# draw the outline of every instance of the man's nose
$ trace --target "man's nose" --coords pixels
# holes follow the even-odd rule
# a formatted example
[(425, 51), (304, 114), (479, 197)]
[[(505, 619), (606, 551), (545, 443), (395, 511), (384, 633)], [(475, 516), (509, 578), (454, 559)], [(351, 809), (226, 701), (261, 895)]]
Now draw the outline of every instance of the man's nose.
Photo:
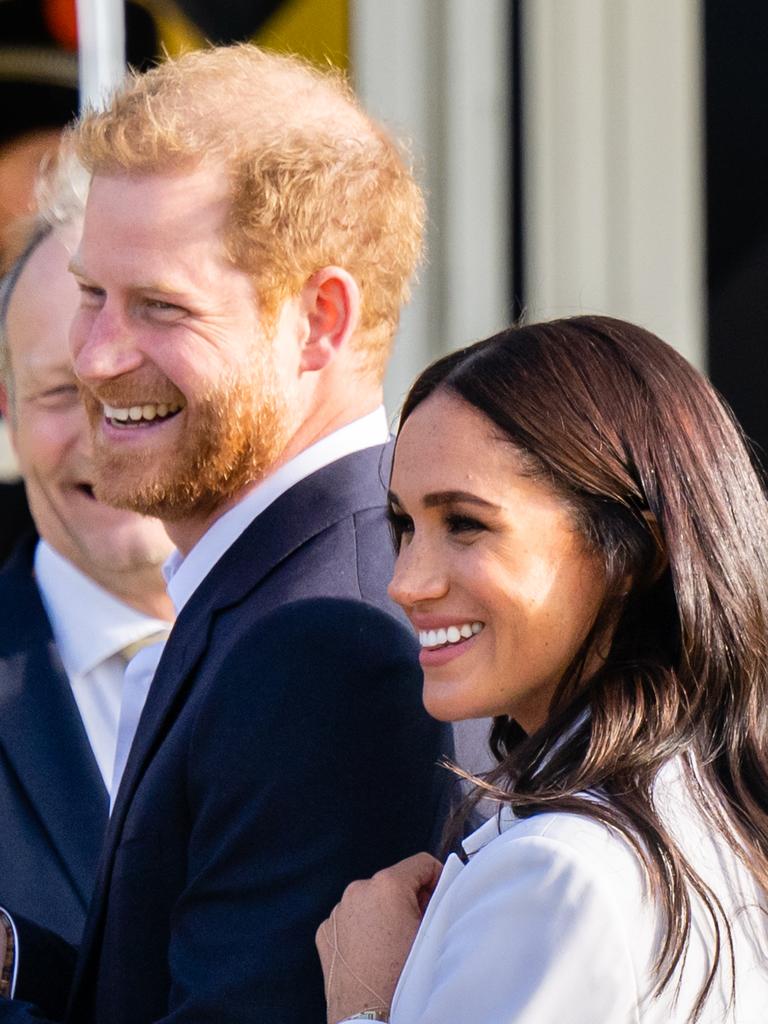
[(143, 363), (143, 355), (133, 336), (129, 326), (121, 316), (106, 305), (97, 311), (81, 310), (76, 314), (70, 329), (70, 343), (75, 373), (83, 382), (94, 383), (112, 379), (137, 369)]
[(396, 561), (393, 577), (388, 587), (389, 597), (406, 610), (424, 602), (433, 601), (445, 596), (449, 588), (448, 575), (442, 562), (435, 551), (425, 542), (419, 542), (415, 536), (407, 543), (402, 545)]

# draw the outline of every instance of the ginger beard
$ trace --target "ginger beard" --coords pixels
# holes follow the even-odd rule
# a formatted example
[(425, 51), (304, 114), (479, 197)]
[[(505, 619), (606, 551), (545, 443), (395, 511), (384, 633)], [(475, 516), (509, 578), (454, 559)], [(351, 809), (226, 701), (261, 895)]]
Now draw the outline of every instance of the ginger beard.
[[(273, 360), (255, 352), (251, 370), (218, 382), (204, 394), (188, 400), (166, 377), (153, 383), (142, 373), (132, 373), (100, 386), (96, 393), (82, 387), (84, 403), (94, 432), (94, 491), (99, 501), (171, 522), (195, 515), (207, 515), (249, 485), (262, 479), (272, 470), (285, 449), (294, 423), (290, 406), (278, 385)], [(122, 408), (149, 400), (186, 403), (180, 415), (185, 418), (184, 430), (160, 457), (159, 446), (148, 444), (145, 457), (134, 444), (124, 447), (108, 443), (99, 428), (103, 418), (103, 403)]]

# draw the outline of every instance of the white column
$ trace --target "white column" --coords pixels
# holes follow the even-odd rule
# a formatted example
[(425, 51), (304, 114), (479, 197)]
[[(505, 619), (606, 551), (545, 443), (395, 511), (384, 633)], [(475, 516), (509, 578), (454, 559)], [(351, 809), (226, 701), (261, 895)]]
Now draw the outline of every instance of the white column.
[(125, 75), (125, 17), (123, 0), (77, 0), (77, 19), (79, 60), (80, 102), (81, 108), (102, 106)]
[(699, 366), (704, 364), (703, 91), (701, 0), (523, 0), (525, 289), (528, 319), (588, 312), (607, 313), (640, 322), (671, 342)]
[(422, 270), (413, 301), (404, 312), (386, 387), (388, 409), (394, 413), (413, 378), (432, 358), (504, 326), (509, 320), (509, 219), (508, 4), (503, 0), (388, 0), (351, 0), (352, 63), (356, 87), (366, 108), (400, 135), (410, 138), (429, 204), (428, 263)]

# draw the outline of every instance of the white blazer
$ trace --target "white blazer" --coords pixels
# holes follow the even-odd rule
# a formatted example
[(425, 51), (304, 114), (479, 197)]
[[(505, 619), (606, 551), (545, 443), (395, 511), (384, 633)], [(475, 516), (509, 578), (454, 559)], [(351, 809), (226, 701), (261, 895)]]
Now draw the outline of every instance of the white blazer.
[[(690, 946), (684, 966), (658, 999), (652, 999), (653, 965), (662, 932), (660, 918), (648, 895), (640, 859), (627, 842), (608, 827), (577, 815), (552, 812), (516, 820), (506, 808), (466, 840), (467, 865), (453, 854), (447, 862), (397, 986), (391, 1012), (391, 1024), (669, 1024), (687, 1024), (705, 973), (713, 931), (702, 906), (694, 902)], [(731, 973), (725, 951), (713, 991), (700, 1018), (701, 1024), (766, 1024), (768, 1020), (768, 919), (756, 906), (761, 900), (749, 875), (722, 842), (713, 840), (696, 811), (676, 764), (666, 766), (656, 787), (656, 802), (689, 860), (722, 902), (733, 932), (736, 972), (736, 1003), (729, 1004)]]

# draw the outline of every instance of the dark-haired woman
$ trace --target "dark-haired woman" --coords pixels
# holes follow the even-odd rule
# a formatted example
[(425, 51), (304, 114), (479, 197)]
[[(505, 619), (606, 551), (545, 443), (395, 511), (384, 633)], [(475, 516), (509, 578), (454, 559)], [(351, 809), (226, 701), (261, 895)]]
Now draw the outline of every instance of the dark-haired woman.
[(392, 518), (399, 554), (390, 593), (408, 614), (421, 640), (425, 706), (440, 720), (495, 716), (492, 745), (499, 764), (476, 788), (499, 803), (499, 812), (464, 844), (465, 858), (450, 857), (444, 869), (425, 854), (352, 886), (317, 936), (328, 992), (329, 1021), (375, 1019), (405, 1024), (765, 1024), (768, 1012), (768, 504), (736, 425), (708, 383), (666, 344), (638, 327), (608, 318), (586, 317), (513, 329), (436, 362), (415, 383), (403, 409), (391, 483)]

